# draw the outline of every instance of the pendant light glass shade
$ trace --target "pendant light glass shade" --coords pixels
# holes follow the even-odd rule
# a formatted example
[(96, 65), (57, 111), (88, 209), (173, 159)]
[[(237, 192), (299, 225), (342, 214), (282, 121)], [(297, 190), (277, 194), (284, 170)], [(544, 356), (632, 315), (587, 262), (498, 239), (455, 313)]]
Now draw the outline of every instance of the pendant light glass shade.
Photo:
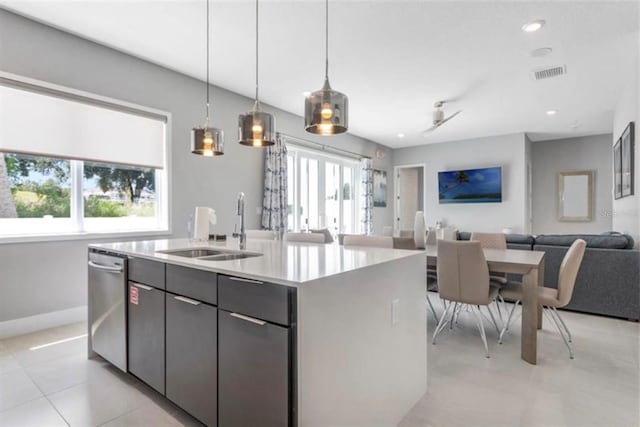
[(204, 126), (191, 128), (191, 152), (194, 154), (209, 157), (224, 155), (224, 134), (221, 129), (210, 127), (209, 122), (210, 97), (209, 72), (209, 0), (206, 0), (206, 116)]
[(193, 128), (191, 131), (191, 152), (198, 155), (210, 157), (224, 154), (224, 135), (221, 129), (209, 127), (204, 127), (200, 128)]
[(244, 114), (239, 115), (238, 126), (238, 136), (240, 144), (248, 146), (259, 147), (264, 147), (274, 145), (276, 140), (275, 121), (274, 116), (261, 110), (258, 102), (256, 102), (252, 110)]
[(321, 135), (333, 135), (343, 133), (348, 130), (348, 97), (343, 93), (333, 90), (330, 85), (328, 75), (328, 0), (325, 0), (325, 7), (326, 11), (325, 20), (325, 79), (322, 89), (312, 92), (305, 100), (305, 130), (310, 133)]
[(343, 133), (348, 130), (348, 97), (342, 93), (331, 89), (328, 79), (326, 79), (322, 89), (313, 92), (305, 99), (305, 130), (310, 133), (322, 135), (333, 135)]
[(275, 117), (271, 114), (262, 111), (259, 99), (259, 59), (258, 55), (259, 51), (259, 15), (258, 0), (255, 1), (255, 28), (256, 32), (255, 59), (255, 102), (252, 110), (244, 114), (240, 114), (238, 120), (238, 134), (239, 144), (247, 146), (258, 147), (267, 147), (275, 144), (276, 140), (276, 128)]

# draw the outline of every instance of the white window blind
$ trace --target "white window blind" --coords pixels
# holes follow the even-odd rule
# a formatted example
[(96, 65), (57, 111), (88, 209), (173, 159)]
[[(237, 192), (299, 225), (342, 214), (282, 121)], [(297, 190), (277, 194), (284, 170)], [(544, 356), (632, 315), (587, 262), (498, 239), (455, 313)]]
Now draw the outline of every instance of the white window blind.
[(0, 85), (0, 151), (116, 164), (142, 166), (160, 169), (165, 166), (165, 119), (160, 116), (135, 112), (125, 107), (120, 110), (117, 106), (83, 101), (15, 87)]

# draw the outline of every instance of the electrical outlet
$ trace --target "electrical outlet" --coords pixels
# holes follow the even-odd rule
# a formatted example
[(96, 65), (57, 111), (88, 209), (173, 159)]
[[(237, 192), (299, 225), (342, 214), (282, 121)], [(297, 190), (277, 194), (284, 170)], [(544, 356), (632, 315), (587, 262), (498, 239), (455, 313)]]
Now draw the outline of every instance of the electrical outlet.
[(399, 309), (399, 305), (400, 299), (396, 299), (391, 301), (391, 322), (392, 326), (397, 324), (400, 322)]

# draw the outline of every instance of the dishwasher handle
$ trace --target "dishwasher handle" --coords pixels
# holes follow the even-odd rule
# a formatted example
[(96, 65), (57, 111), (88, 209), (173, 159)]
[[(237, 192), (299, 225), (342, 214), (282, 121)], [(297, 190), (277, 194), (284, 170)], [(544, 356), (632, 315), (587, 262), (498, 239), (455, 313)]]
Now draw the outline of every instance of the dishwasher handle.
[(122, 273), (123, 271), (123, 267), (113, 267), (100, 264), (96, 263), (92, 261), (88, 261), (88, 263), (89, 267), (93, 268), (107, 272), (114, 273)]

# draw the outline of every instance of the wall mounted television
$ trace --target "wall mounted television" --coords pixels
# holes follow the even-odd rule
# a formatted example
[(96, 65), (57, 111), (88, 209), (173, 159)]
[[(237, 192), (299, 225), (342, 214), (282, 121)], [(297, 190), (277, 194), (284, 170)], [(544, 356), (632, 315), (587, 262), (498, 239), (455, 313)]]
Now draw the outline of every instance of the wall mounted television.
[(438, 173), (439, 204), (473, 203), (502, 203), (502, 167), (492, 167), (490, 168), (469, 169), (463, 170), (442, 171)]

